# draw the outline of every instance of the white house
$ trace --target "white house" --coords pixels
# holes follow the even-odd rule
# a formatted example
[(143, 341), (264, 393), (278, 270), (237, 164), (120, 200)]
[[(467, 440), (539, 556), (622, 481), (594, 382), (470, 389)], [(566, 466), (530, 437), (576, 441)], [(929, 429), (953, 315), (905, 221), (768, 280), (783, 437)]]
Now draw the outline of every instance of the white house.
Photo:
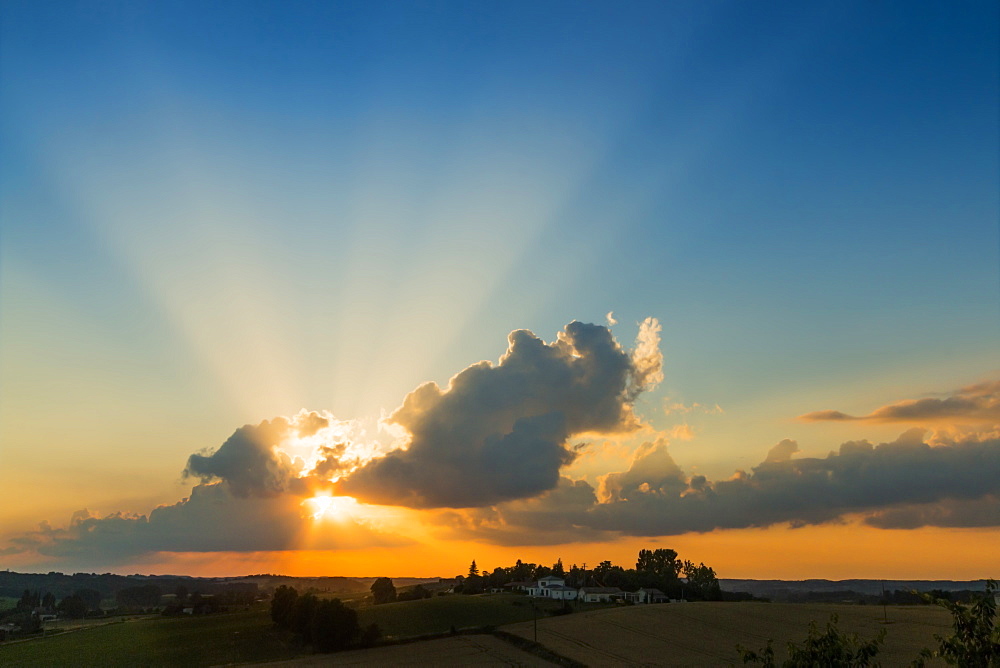
[[(554, 576), (547, 576), (540, 579), (536, 582), (525, 588), (531, 597), (564, 598), (563, 590), (568, 589), (565, 585), (565, 578)], [(557, 590), (561, 594), (558, 596), (552, 596)]]
[(625, 600), (639, 604), (656, 603), (660, 603), (668, 601), (668, 597), (660, 590), (655, 588), (642, 588), (635, 592), (625, 592)]
[(619, 587), (582, 587), (579, 591), (579, 599), (587, 603), (596, 602), (609, 602), (620, 599), (624, 597), (624, 593)]
[(563, 585), (555, 585), (549, 587), (545, 590), (548, 596), (553, 599), (560, 600), (575, 600), (579, 594), (579, 590), (576, 588)]

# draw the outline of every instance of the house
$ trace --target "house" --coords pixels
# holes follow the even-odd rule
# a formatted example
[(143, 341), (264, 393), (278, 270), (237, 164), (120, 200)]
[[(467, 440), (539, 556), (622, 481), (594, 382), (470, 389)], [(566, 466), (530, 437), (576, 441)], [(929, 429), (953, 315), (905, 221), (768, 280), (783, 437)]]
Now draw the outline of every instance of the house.
[(578, 598), (579, 590), (576, 588), (563, 585), (554, 585), (545, 589), (546, 594), (551, 598), (557, 600), (574, 600)]
[(525, 589), (530, 596), (537, 597), (551, 598), (557, 600), (574, 600), (578, 598), (579, 592), (577, 588), (565, 586), (565, 578), (556, 576), (546, 576), (533, 583), (527, 583)]
[(609, 602), (622, 599), (625, 593), (619, 587), (582, 587), (579, 591), (578, 598), (584, 602), (590, 603), (595, 602)]
[(625, 592), (625, 600), (639, 604), (656, 603), (660, 603), (668, 601), (668, 597), (660, 590), (655, 588), (642, 588), (635, 592)]
[(535, 583), (530, 581), (515, 581), (504, 584), (502, 588), (507, 589), (514, 591), (527, 591), (531, 587), (535, 585)]
[[(554, 576), (546, 576), (531, 584), (526, 589), (529, 595), (535, 597), (557, 598), (552, 595), (556, 588), (560, 588), (560, 592), (568, 588), (565, 585), (565, 578)], [(564, 598), (561, 594), (558, 598)]]

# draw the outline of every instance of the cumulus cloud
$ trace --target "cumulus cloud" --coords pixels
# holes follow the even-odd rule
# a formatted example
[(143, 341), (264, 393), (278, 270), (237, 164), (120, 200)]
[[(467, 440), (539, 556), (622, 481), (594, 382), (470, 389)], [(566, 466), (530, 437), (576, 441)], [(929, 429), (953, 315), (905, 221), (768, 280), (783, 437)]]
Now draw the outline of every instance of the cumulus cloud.
[(583, 480), (576, 483), (575, 506), (554, 508), (539, 500), (520, 504), (515, 513), (502, 503), (491, 510), (488, 526), (504, 528), (484, 533), (482, 538), (510, 544), (510, 536), (519, 532), (526, 543), (560, 523), (557, 516), (560, 510), (571, 524), (589, 531), (616, 535), (657, 536), (731, 528), (764, 527), (781, 523), (803, 525), (837, 521), (848, 515), (860, 514), (873, 526), (897, 528), (924, 526), (1000, 526), (997, 499), (1000, 494), (1000, 440), (971, 438), (935, 448), (923, 441), (924, 431), (914, 428), (892, 442), (875, 445), (866, 441), (848, 441), (825, 457), (793, 457), (800, 450), (796, 441), (784, 440), (770, 450), (765, 460), (748, 472), (739, 470), (729, 479), (713, 481), (701, 475), (688, 476), (674, 461), (664, 440), (644, 444), (636, 452), (628, 471), (603, 475), (596, 490)]
[(864, 416), (854, 416), (835, 410), (822, 410), (799, 416), (802, 421), (862, 421), (884, 423), (1000, 423), (1000, 380), (971, 385), (960, 389), (943, 398), (927, 398), (901, 401), (881, 407)]
[(613, 311), (609, 311), (605, 316), (609, 327), (618, 324), (618, 321), (614, 317)]
[(597, 501), (594, 490), (586, 481), (561, 477), (556, 487), (536, 497), (508, 502), (496, 507), (440, 511), (431, 518), (439, 527), (439, 535), (448, 538), (483, 541), (508, 546), (535, 545), (553, 545), (576, 542), (590, 542), (612, 538), (615, 534), (588, 527), (588, 513)]
[(1000, 494), (989, 494), (979, 499), (948, 499), (937, 503), (925, 504), (909, 504), (875, 512), (866, 518), (865, 522), (871, 526), (886, 529), (912, 529), (927, 526), (966, 528), (983, 527), (994, 527), (1000, 525)]
[(218, 449), (211, 453), (190, 455), (184, 472), (185, 476), (197, 477), (205, 481), (221, 479), (236, 496), (277, 496), (288, 491), (305, 492), (298, 475), (302, 464), (296, 465), (288, 455), (277, 449), (280, 444), (303, 429), (315, 433), (315, 413), (309, 413), (302, 427), (282, 416), (256, 425), (246, 425), (238, 429)]
[(471, 366), (452, 378), (445, 390), (432, 381), (415, 389), (388, 419), (409, 432), (409, 445), (375, 459), (338, 482), (338, 491), (368, 502), (424, 508), (441, 507), (474, 507), (534, 496), (558, 486), (560, 469), (574, 461), (575, 452), (566, 445), (570, 437), (585, 433), (610, 433), (634, 430), (641, 424), (631, 408), (635, 397), (662, 380), (662, 356), (658, 350), (660, 324), (650, 317), (641, 326), (635, 350), (629, 353), (615, 339), (607, 327), (577, 322), (568, 324), (553, 343), (546, 343), (527, 329), (510, 333), (507, 350), (497, 365), (484, 361)]
[[(303, 535), (312, 522), (300, 499), (292, 496), (234, 497), (223, 483), (195, 485), (190, 497), (171, 505), (160, 506), (147, 515), (120, 513), (99, 517), (85, 510), (74, 513), (67, 528), (54, 528), (44, 521), (37, 530), (12, 538), (5, 553), (11, 555), (26, 553), (36, 554), (49, 561), (98, 566), (127, 562), (141, 555), (153, 552), (193, 552), (285, 550), (303, 547)], [(352, 549), (366, 547), (383, 547), (406, 544), (406, 539), (380, 532), (358, 520), (345, 519), (323, 531), (311, 533), (309, 547), (316, 549)]]

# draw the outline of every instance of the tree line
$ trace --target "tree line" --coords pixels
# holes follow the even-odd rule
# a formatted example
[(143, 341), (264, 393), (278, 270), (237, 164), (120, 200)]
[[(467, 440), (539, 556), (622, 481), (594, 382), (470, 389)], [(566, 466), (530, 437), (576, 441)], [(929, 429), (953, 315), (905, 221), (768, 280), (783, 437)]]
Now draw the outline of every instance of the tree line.
[(518, 561), (512, 566), (494, 568), (491, 572), (480, 571), (473, 559), (467, 576), (463, 576), (461, 584), (455, 587), (456, 592), (474, 594), (501, 588), (509, 583), (535, 581), (548, 576), (564, 577), (568, 586), (578, 588), (588, 586), (617, 587), (625, 591), (636, 591), (641, 588), (657, 588), (670, 598), (693, 600), (722, 600), (722, 593), (715, 570), (704, 564), (680, 559), (676, 551), (666, 548), (652, 550), (640, 549), (635, 567), (627, 569), (604, 560), (592, 569), (584, 569), (574, 563), (568, 570), (560, 559), (550, 567)]
[(381, 632), (375, 622), (362, 629), (355, 610), (347, 606), (338, 598), (320, 599), (311, 593), (299, 594), (295, 588), (282, 585), (276, 589), (272, 598), (270, 612), (272, 620), (278, 627), (298, 635), (304, 643), (312, 645), (318, 652), (329, 652), (358, 647), (370, 647), (380, 638)]

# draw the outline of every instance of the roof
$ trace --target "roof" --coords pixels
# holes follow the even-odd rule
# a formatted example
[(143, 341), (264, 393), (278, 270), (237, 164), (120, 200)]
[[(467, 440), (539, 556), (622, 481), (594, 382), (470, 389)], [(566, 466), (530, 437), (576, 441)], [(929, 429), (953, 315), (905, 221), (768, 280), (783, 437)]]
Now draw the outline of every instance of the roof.
[(552, 581), (554, 580), (565, 581), (565, 577), (559, 576), (544, 576), (546, 577), (539, 578), (539, 582), (544, 581)]

